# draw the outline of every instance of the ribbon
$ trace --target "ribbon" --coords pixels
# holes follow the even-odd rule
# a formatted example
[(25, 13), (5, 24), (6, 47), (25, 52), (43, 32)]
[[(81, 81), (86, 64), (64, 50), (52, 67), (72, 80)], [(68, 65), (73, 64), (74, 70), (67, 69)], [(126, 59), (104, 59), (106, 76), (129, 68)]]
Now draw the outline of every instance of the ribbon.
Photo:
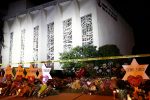
[[(74, 59), (60, 60), (55, 60), (41, 61), (28, 62), (16, 63), (10, 63), (13, 64), (31, 64), (35, 63), (33, 64), (44, 63), (48, 63), (61, 62), (78, 62), (89, 61), (102, 60), (116, 59), (132, 58), (141, 57), (150, 57), (150, 54), (140, 54), (138, 55), (131, 55), (119, 56), (115, 56), (103, 57), (89, 58), (78, 59)], [(5, 64), (0, 64), (1, 66)]]

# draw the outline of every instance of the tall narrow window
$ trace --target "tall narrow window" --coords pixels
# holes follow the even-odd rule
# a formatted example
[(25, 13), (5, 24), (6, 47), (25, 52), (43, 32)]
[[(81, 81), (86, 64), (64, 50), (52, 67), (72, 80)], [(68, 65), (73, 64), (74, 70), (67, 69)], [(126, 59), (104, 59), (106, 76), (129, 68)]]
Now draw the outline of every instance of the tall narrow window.
[[(33, 61), (38, 61), (38, 42), (39, 30), (39, 26), (38, 26), (34, 27), (33, 41)], [(38, 64), (34, 65), (37, 66), (37, 65)]]
[(10, 42), (9, 55), (9, 63), (12, 63), (12, 54), (13, 42), (13, 32), (11, 32), (10, 35)]
[[(47, 37), (47, 50), (48, 48), (47, 55), (47, 60), (54, 60), (54, 22), (50, 23), (47, 25), (47, 32), (48, 30)], [(53, 67), (54, 64), (52, 63), (47, 63), (47, 66), (52, 67)]]
[(69, 51), (72, 47), (72, 19), (70, 18), (68, 19), (63, 21), (63, 42), (64, 46), (63, 44), (64, 50), (65, 51)]
[(24, 60), (24, 53), (25, 41), (25, 29), (21, 30), (21, 45), (20, 58), (20, 62), (21, 64)]
[(86, 15), (82, 17), (81, 16), (81, 20), (82, 34), (82, 43), (83, 47), (85, 45), (93, 45), (93, 33), (92, 20), (92, 14), (87, 14), (89, 15)]

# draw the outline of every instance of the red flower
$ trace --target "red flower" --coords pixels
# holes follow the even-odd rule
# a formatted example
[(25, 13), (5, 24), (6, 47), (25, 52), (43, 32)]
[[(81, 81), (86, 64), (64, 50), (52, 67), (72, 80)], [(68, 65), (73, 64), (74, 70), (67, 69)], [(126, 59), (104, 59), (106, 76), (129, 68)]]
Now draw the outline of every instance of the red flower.
[(34, 82), (35, 78), (34, 76), (28, 76), (28, 81), (32, 83)]
[(79, 70), (75, 72), (76, 76), (79, 78), (83, 77), (85, 74), (85, 68), (80, 68)]
[(6, 78), (7, 80), (11, 80), (12, 76), (11, 74), (6, 74)]

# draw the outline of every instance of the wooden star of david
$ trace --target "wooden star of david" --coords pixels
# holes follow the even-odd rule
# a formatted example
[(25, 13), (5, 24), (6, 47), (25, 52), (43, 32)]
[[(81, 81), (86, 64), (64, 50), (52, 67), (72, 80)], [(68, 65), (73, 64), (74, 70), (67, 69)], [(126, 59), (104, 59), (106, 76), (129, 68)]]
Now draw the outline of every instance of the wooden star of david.
[(22, 75), (23, 78), (24, 76), (24, 67), (23, 69), (21, 65), (19, 65), (16, 71), (16, 73), (15, 77), (18, 75)]
[(37, 73), (37, 69), (35, 67), (34, 69), (32, 65), (29, 65), (31, 66), (27, 69), (26, 70), (27, 73), (26, 78), (28, 78), (28, 76), (34, 76), (32, 77), (37, 78), (36, 71)]
[[(42, 68), (39, 68), (38, 71), (39, 73), (38, 78), (41, 78), (41, 75), (43, 77), (42, 81), (48, 81), (47, 80), (48, 77), (48, 79), (52, 79), (52, 78), (50, 74), (51, 68), (46, 68), (45, 64), (43, 64)], [(45, 80), (45, 79), (46, 79), (46, 80)]]
[(14, 76), (12, 72), (12, 69), (10, 65), (8, 65), (5, 70), (5, 75), (3, 76), (9, 75), (9, 74), (13, 76)]
[(139, 65), (136, 60), (137, 59), (133, 59), (130, 65), (122, 65), (126, 72), (126, 73), (123, 78), (122, 80), (127, 80), (128, 76), (131, 75), (136, 77), (138, 75), (142, 76), (143, 79), (148, 79), (150, 78), (146, 75), (145, 71), (148, 66), (148, 64)]

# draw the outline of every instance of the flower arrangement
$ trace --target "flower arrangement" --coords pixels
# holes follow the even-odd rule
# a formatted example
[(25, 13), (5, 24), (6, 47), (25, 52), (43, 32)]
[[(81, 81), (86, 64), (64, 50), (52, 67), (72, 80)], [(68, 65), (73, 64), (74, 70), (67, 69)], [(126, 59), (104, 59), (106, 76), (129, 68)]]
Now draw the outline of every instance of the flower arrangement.
[[(119, 75), (121, 75), (117, 73), (121, 72), (124, 73), (124, 71), (122, 68), (119, 70), (120, 65), (112, 66), (115, 65), (111, 62), (108, 62), (96, 67), (94, 64), (90, 63), (83, 67), (76, 69), (67, 70), (63, 70), (61, 75), (58, 71), (59, 76), (55, 76), (55, 73), (51, 74), (53, 78), (48, 80), (46, 83), (42, 82), (43, 78), (44, 77), (40, 77), (38, 80), (36, 77), (32, 77), (32, 76), (24, 78), (23, 76), (19, 75), (15, 77), (15, 80), (12, 75), (6, 75), (0, 83), (1, 93), (1, 95), (5, 96), (14, 95), (19, 96), (32, 97), (34, 96), (39, 98), (51, 95), (55, 95), (61, 92), (65, 92), (84, 93), (92, 95), (92, 94), (97, 95), (113, 95), (113, 93), (115, 93), (115, 97), (119, 98), (121, 100), (124, 98), (126, 98), (127, 94), (132, 94), (131, 97), (135, 99), (142, 97), (149, 99), (150, 97), (150, 88), (149, 86), (150, 82), (144, 81), (140, 75), (136, 76), (137, 77), (131, 76), (129, 76), (127, 81), (124, 81), (117, 77), (112, 77), (111, 73), (116, 73)], [(115, 74), (112, 75), (115, 76)]]
[(112, 92), (111, 79), (105, 78), (92, 78), (94, 79), (88, 78), (82, 78), (79, 80), (80, 79), (75, 80), (70, 84), (70, 88), (76, 90), (82, 90), (82, 93), (94, 94), (103, 95), (112, 95)]

